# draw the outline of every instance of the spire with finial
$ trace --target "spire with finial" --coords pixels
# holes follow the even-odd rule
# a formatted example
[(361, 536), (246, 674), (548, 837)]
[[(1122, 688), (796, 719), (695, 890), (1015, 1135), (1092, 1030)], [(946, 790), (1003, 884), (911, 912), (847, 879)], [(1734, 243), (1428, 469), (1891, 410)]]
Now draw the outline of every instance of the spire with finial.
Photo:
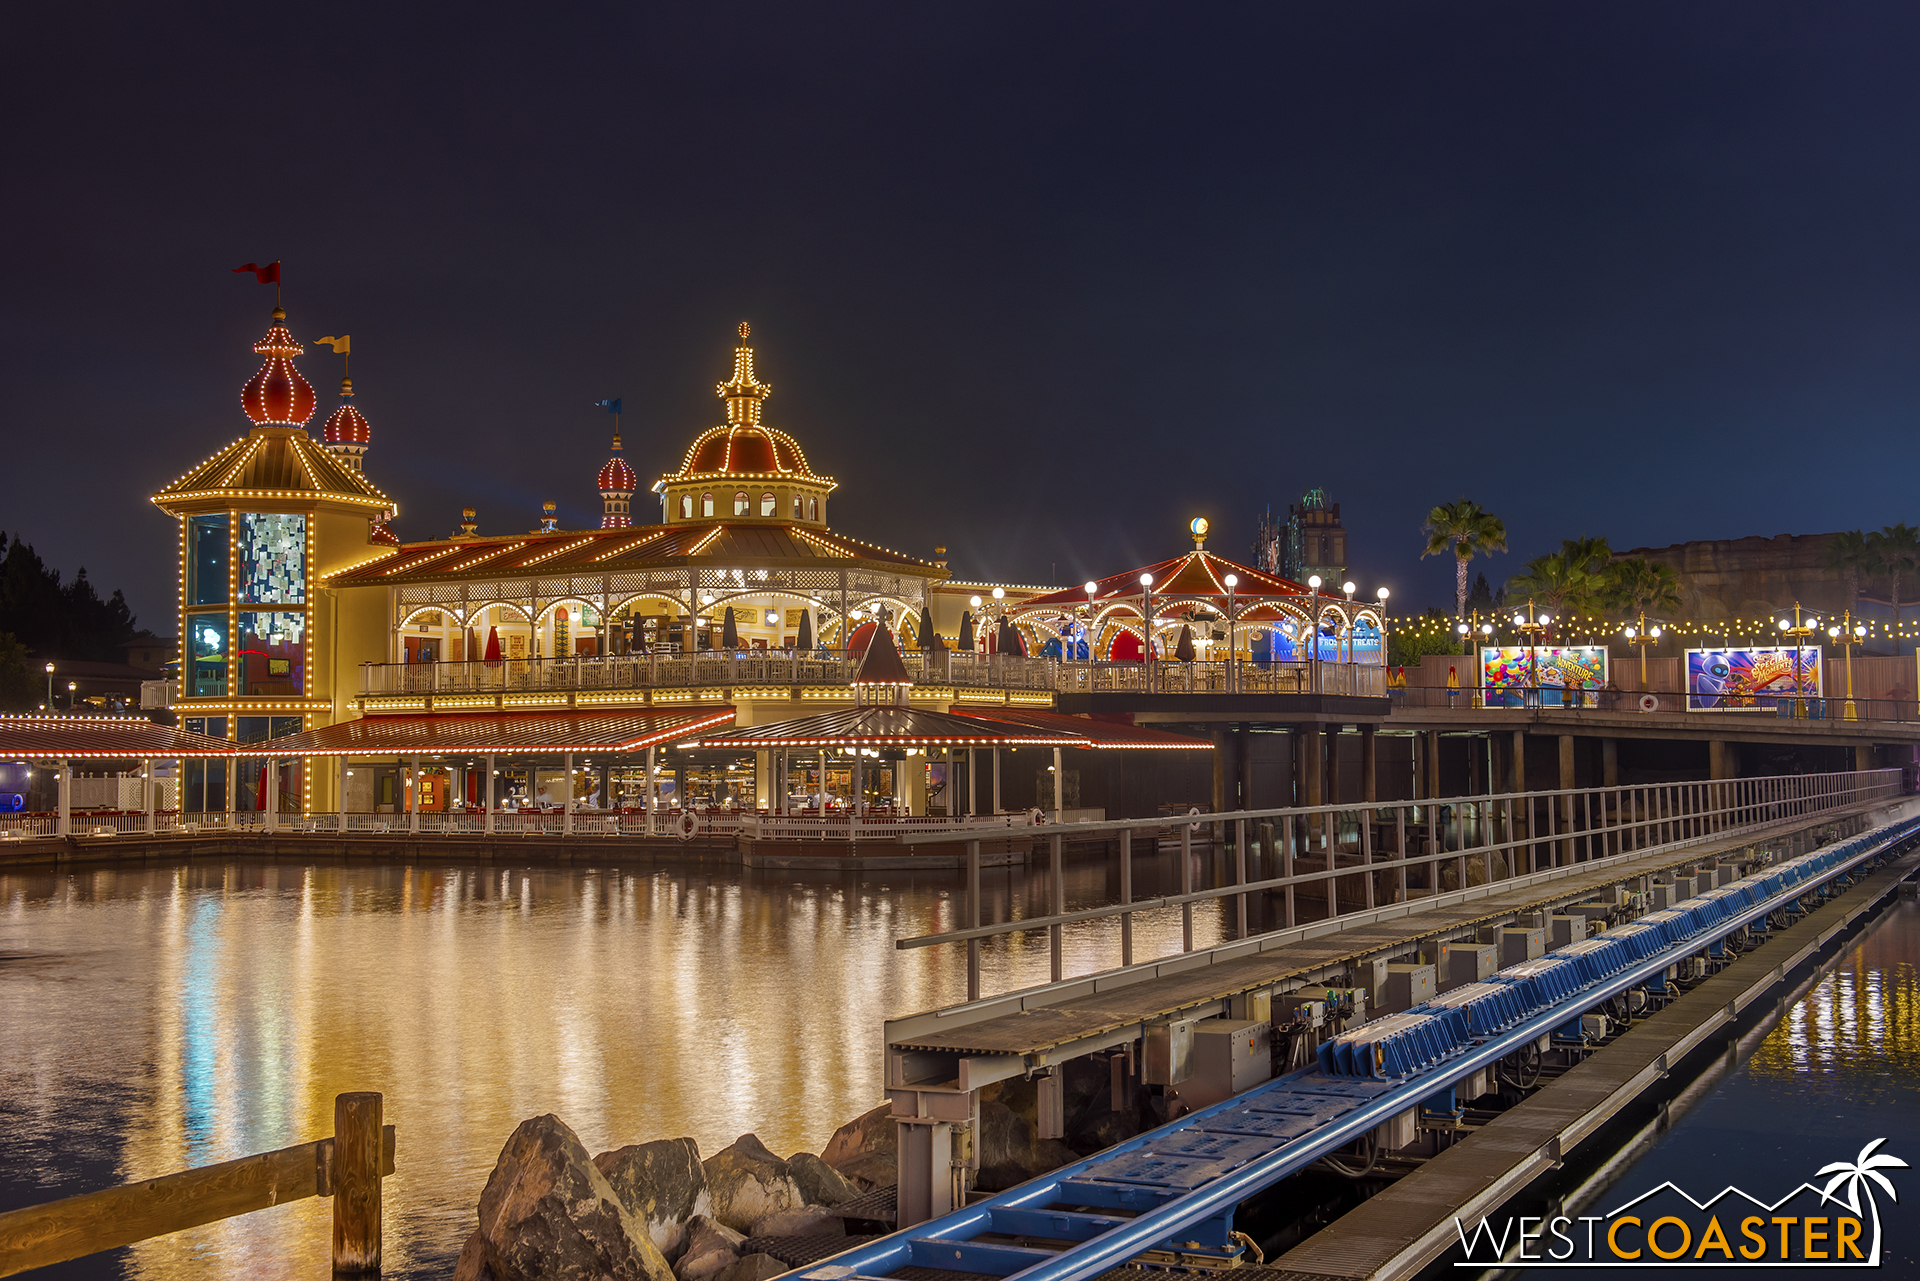
[(738, 327), (741, 344), (736, 348), (733, 377), (729, 382), (716, 385), (716, 394), (726, 402), (729, 426), (759, 426), (762, 403), (772, 392), (771, 386), (756, 381), (753, 364), (753, 349), (745, 344), (752, 330), (744, 320)]
[(329, 346), (348, 361), (343, 371), (340, 394), (340, 403), (323, 424), (322, 439), (324, 447), (355, 472), (363, 472), (363, 456), (370, 441), (370, 425), (351, 400), (354, 394), (350, 373), (351, 335), (319, 337), (315, 342)]
[(272, 323), (263, 338), (252, 349), (266, 358), (261, 368), (245, 386), (242, 393), (243, 409), (256, 426), (302, 427), (313, 413), (316, 401), (315, 392), (293, 365), (291, 360), (304, 350), (292, 337), (285, 324), (286, 312), (277, 305), (272, 312)]
[(637, 488), (637, 480), (634, 471), (621, 455), (622, 444), (620, 434), (616, 431), (612, 439), (612, 456), (600, 469), (597, 479), (597, 487), (603, 498), (604, 508), (602, 528), (626, 528), (631, 526), (630, 501)]
[(557, 532), (557, 504), (551, 500), (543, 502), (540, 528), (536, 532), (544, 533)]

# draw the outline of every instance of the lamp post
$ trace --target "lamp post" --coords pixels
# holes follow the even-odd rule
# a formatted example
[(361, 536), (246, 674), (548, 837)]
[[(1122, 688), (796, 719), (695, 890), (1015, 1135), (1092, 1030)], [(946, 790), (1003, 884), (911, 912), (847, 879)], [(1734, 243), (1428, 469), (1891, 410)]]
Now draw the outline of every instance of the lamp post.
[(1844, 646), (1846, 670), (1846, 698), (1844, 706), (1843, 718), (1848, 721), (1858, 720), (1854, 696), (1851, 656), (1853, 647), (1863, 642), (1867, 629), (1864, 623), (1854, 624), (1849, 610), (1844, 614), (1843, 624), (1828, 627), (1829, 638)]
[(1308, 583), (1312, 594), (1311, 609), (1307, 631), (1309, 675), (1311, 692), (1318, 693), (1320, 688), (1318, 658), (1318, 602), (1319, 590), (1323, 581), (1318, 574), (1309, 576)]
[(1387, 603), (1390, 596), (1390, 590), (1384, 586), (1377, 589), (1376, 594), (1379, 618), (1379, 665), (1385, 670), (1388, 658)]
[(1154, 673), (1153, 662), (1151, 591), (1153, 580), (1151, 573), (1142, 573), (1138, 579), (1142, 588), (1142, 608), (1144, 651), (1143, 660), (1145, 664), (1148, 689), (1152, 690)]
[(1234, 598), (1238, 580), (1236, 574), (1228, 573), (1222, 580), (1227, 590), (1228, 656), (1227, 679), (1227, 692), (1234, 692), (1236, 684), (1237, 654), (1235, 643)]
[(55, 671), (55, 663), (47, 662), (44, 668), (47, 678), (47, 689), (46, 708), (50, 715), (54, 711), (53, 694), (53, 675)]
[(1353, 595), (1357, 589), (1356, 584), (1351, 581), (1345, 581), (1342, 586), (1347, 606), (1343, 629), (1346, 641), (1346, 663), (1350, 665), (1354, 662), (1353, 651), (1353, 611), (1352, 607)]
[(1796, 601), (1794, 607), (1794, 616), (1791, 624), (1785, 617), (1777, 621), (1779, 631), (1795, 638), (1794, 685), (1794, 702), (1793, 719), (1802, 719), (1806, 716), (1801, 668), (1803, 647), (1806, 639), (1820, 633), (1820, 620), (1816, 617), (1808, 617), (1803, 622), (1800, 604)]
[[(1094, 598), (1097, 592), (1097, 583), (1090, 581), (1083, 585), (1087, 596), (1087, 615), (1085, 629), (1085, 642), (1088, 648), (1088, 669), (1091, 674), (1096, 639), (1092, 626), (1095, 617)], [(1089, 678), (1089, 688), (1091, 688), (1091, 678)]]
[(1644, 609), (1639, 615), (1639, 623), (1637, 628), (1633, 625), (1629, 625), (1624, 628), (1625, 637), (1629, 644), (1638, 648), (1640, 657), (1640, 687), (1643, 693), (1647, 688), (1647, 646), (1657, 642), (1663, 631), (1657, 623), (1650, 629), (1647, 627)]
[(1540, 706), (1542, 702), (1538, 683), (1536, 649), (1538, 635), (1551, 627), (1552, 615), (1537, 613), (1533, 600), (1529, 598), (1525, 613), (1515, 613), (1512, 625), (1527, 638), (1529, 664), (1528, 671), (1533, 706)]
[(69, 694), (69, 712), (71, 713), (75, 710), (77, 697), (77, 682), (73, 681), (69, 681), (67, 687)]

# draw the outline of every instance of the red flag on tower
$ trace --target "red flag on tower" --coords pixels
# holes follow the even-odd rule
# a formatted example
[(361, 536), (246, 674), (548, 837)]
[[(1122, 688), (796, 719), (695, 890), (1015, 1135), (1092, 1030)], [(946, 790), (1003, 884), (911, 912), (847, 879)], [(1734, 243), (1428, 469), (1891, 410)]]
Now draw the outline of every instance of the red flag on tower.
[(280, 262), (276, 260), (268, 265), (261, 266), (251, 262), (242, 266), (232, 269), (235, 274), (250, 271), (254, 273), (259, 283), (280, 283)]

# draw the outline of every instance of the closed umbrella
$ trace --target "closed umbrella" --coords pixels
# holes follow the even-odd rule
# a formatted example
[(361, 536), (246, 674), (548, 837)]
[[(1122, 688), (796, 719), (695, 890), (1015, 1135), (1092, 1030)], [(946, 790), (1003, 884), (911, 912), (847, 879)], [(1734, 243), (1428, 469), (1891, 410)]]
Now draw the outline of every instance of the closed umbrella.
[(930, 612), (927, 607), (923, 605), (919, 619), (920, 647), (923, 651), (932, 652), (937, 648), (937, 635), (934, 630)]
[(724, 612), (721, 643), (723, 649), (737, 649), (739, 645), (739, 639), (735, 614), (732, 607), (728, 606)]
[(798, 626), (797, 643), (797, 650), (804, 652), (813, 649), (813, 632), (810, 611), (802, 609)]
[(484, 653), (484, 661), (490, 663), (498, 663), (501, 659), (501, 646), (496, 626), (490, 626)]
[(1175, 651), (1175, 658), (1182, 662), (1190, 662), (1194, 661), (1196, 654), (1191, 627), (1183, 624), (1177, 643)]
[(976, 643), (973, 619), (970, 611), (963, 611), (956, 646), (959, 651), (973, 651), (976, 647)]

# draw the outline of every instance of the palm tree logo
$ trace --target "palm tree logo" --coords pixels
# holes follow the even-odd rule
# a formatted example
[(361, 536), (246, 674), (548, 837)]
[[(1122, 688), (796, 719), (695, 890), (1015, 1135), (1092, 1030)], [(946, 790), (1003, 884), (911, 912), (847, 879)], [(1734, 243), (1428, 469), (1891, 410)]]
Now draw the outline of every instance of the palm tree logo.
[(1844, 1202), (1856, 1217), (1861, 1213), (1861, 1195), (1864, 1188), (1873, 1223), (1873, 1251), (1865, 1266), (1878, 1266), (1880, 1261), (1880, 1240), (1881, 1226), (1877, 1203), (1868, 1181), (1878, 1185), (1893, 1202), (1898, 1202), (1892, 1182), (1879, 1170), (1910, 1167), (1906, 1161), (1884, 1154), (1876, 1154), (1876, 1149), (1886, 1142), (1885, 1137), (1874, 1140), (1863, 1148), (1854, 1162), (1835, 1162), (1820, 1168), (1815, 1177), (1833, 1175), (1821, 1194), (1823, 1200), (1841, 1200), (1833, 1194), (1845, 1184)]

